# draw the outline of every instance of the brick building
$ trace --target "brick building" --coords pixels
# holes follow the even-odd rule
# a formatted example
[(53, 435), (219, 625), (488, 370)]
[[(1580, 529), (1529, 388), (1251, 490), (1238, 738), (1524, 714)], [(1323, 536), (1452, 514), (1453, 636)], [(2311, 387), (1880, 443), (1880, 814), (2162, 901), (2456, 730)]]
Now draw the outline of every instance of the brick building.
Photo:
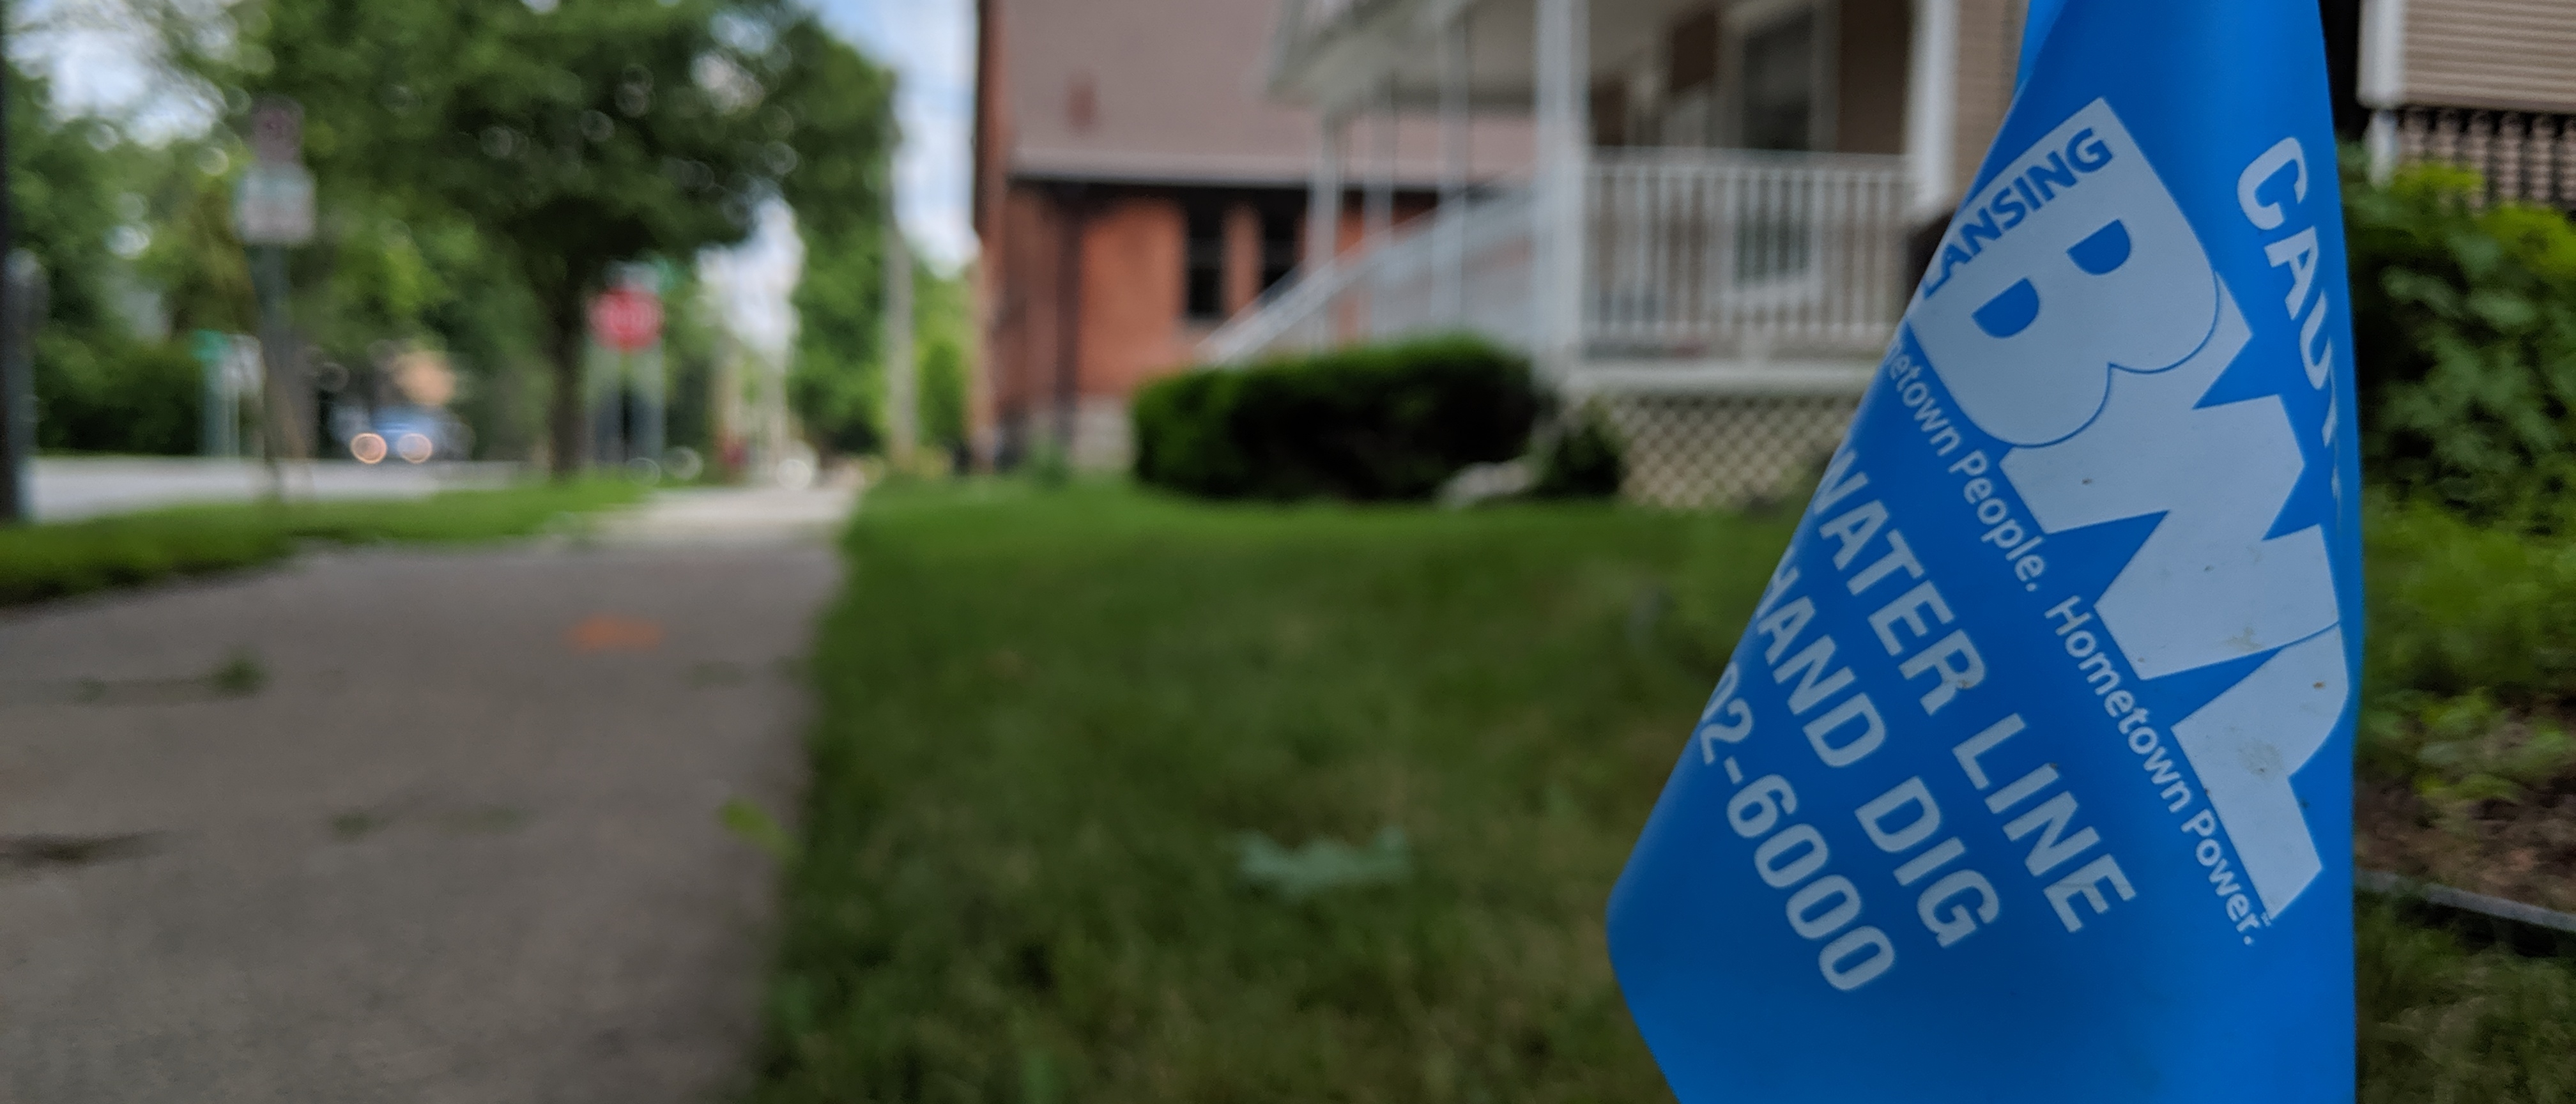
[[(1320, 130), (1309, 111), (1272, 102), (1262, 94), (1276, 0), (980, 0), (973, 215), (982, 246), (978, 293), (982, 316), (984, 383), (977, 413), (978, 447), (986, 460), (1007, 466), (1054, 442), (1083, 467), (1122, 466), (1131, 447), (1125, 409), (1136, 386), (1191, 364), (1205, 335), (1294, 272), (1308, 251), (1309, 172)], [(1353, 201), (1339, 204), (1337, 247), (1356, 250), (1367, 238), (1428, 208), (1441, 177), (1433, 119), (1401, 117), (1347, 138)], [(1464, 168), (1472, 180), (1489, 180), (1529, 163), (1527, 121), (1503, 118), (1476, 122)]]

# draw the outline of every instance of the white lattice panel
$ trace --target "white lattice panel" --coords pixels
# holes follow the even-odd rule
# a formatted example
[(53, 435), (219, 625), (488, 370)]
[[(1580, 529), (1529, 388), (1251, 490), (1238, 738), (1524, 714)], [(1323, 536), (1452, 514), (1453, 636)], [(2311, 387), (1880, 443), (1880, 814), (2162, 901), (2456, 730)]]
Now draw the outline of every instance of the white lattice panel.
[(1794, 485), (1819, 471), (1845, 432), (1858, 403), (1857, 395), (1726, 395), (1602, 394), (1591, 399), (1621, 434), (1626, 446), (1627, 474), (1623, 494), (1632, 501), (1673, 508), (1719, 508), (1793, 497), (1812, 489)]

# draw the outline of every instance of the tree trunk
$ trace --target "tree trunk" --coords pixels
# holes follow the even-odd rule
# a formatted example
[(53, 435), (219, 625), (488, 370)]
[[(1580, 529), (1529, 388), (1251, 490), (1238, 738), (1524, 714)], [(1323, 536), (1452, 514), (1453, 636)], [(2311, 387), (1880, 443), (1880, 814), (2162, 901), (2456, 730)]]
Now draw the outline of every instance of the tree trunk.
[(570, 481), (580, 473), (588, 459), (584, 366), (587, 340), (583, 293), (577, 288), (566, 292), (556, 305), (555, 334), (556, 341), (549, 415), (550, 439), (549, 471), (557, 482)]

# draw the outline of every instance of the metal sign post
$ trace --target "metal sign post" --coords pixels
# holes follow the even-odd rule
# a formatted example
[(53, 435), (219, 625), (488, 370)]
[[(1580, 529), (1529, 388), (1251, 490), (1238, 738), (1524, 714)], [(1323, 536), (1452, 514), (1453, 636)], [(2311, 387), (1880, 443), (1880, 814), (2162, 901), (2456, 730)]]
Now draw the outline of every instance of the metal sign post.
[(5, 309), (0, 311), (0, 524), (30, 520), (32, 513), (28, 471), (37, 423), (32, 378), (33, 338), (46, 312), (47, 286), (45, 270), (32, 254), (22, 250), (7, 255)]
[(634, 458), (647, 459), (654, 467), (641, 469), (630, 461), (630, 468), (639, 475), (657, 479), (666, 460), (666, 415), (664, 361), (661, 344), (657, 342), (632, 357), (636, 386), (630, 440)]
[[(16, 358), (0, 352), (0, 525), (23, 521), (31, 514), (25, 470), (25, 439), (33, 430), (32, 395), (17, 386)], [(10, 178), (6, 120), (5, 96), (0, 96), (0, 256), (13, 258), (13, 190), (6, 185)], [(0, 291), (0, 314), (8, 325), (8, 332), (0, 335), (0, 345), (14, 350), (21, 327), (14, 325), (18, 314), (24, 313), (14, 287)], [(6, 52), (6, 20), (0, 18), (0, 52)]]
[(289, 98), (263, 97), (253, 109), (251, 142), (258, 157), (239, 183), (234, 210), (238, 236), (250, 250), (267, 378), (263, 392), (262, 440), (274, 497), (284, 498), (283, 460), (308, 460), (311, 451), (300, 408), (308, 395), (291, 329), (286, 248), (310, 242), (314, 231), (314, 188), (311, 174), (300, 164), (301, 108)]

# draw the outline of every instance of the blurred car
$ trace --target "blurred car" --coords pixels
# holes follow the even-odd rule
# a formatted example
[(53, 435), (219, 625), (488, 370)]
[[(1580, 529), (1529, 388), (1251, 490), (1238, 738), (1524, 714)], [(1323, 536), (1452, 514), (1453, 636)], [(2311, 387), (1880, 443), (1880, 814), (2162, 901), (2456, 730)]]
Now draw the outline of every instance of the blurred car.
[(348, 419), (342, 427), (344, 443), (351, 457), (365, 464), (377, 464), (393, 458), (416, 465), (434, 459), (465, 459), (471, 446), (466, 429), (455, 416), (442, 409), (413, 406), (386, 406), (361, 417)]

